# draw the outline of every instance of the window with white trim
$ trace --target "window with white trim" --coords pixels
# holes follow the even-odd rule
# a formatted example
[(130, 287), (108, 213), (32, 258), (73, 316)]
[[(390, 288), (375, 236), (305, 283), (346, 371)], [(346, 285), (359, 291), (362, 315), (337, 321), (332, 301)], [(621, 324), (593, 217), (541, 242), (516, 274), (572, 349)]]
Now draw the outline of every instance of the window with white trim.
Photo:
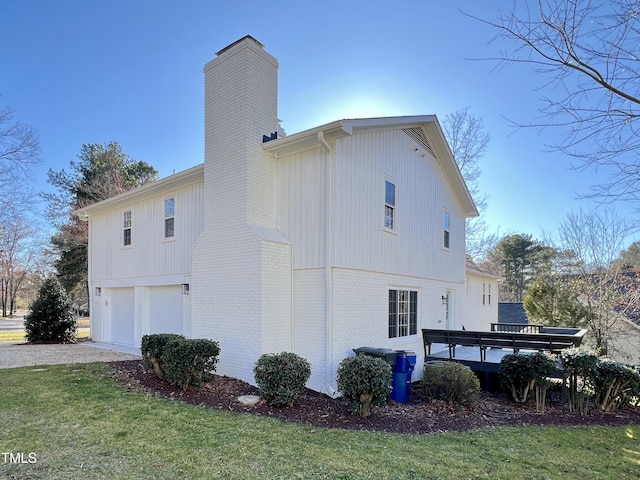
[(384, 216), (384, 228), (390, 230), (395, 230), (396, 212), (396, 184), (386, 178), (385, 183), (385, 193)]
[(443, 248), (450, 249), (450, 213), (444, 209), (443, 214)]
[(388, 327), (388, 337), (391, 338), (403, 337), (417, 334), (417, 291), (409, 290), (403, 290), (389, 289), (389, 296)]
[(490, 305), (491, 303), (491, 283), (483, 282), (483, 286), (482, 303), (484, 305)]
[(167, 198), (164, 202), (164, 238), (170, 238), (174, 237), (175, 232), (174, 231), (175, 203), (174, 198)]
[(130, 210), (123, 213), (123, 246), (130, 246), (132, 243), (131, 226), (132, 228), (132, 215)]

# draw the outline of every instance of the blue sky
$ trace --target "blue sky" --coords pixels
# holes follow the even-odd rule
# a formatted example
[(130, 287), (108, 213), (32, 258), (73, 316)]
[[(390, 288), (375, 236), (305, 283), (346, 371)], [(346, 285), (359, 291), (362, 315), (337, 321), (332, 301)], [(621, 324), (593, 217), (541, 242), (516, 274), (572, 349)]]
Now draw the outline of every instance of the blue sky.
[[(539, 238), (542, 230), (551, 232), (570, 209), (591, 208), (593, 204), (575, 197), (605, 178), (593, 172), (571, 172), (568, 158), (546, 150), (562, 132), (554, 130), (514, 130), (505, 118), (526, 122), (540, 116), (541, 81), (526, 65), (512, 65), (498, 70), (491, 61), (472, 60), (496, 56), (510, 45), (491, 42), (497, 31), (460, 13), (459, 9), (490, 20), (511, 9), (512, 0), (485, 2), (462, 0), (447, 2), (325, 0), (321, 2), (238, 0), (232, 3), (208, 0), (60, 0), (0, 1), (0, 46), (0, 91), (3, 103), (13, 108), (16, 119), (33, 126), (39, 132), (43, 164), (33, 180), (45, 190), (47, 169), (60, 170), (77, 158), (82, 144), (117, 141), (131, 158), (152, 163), (163, 177), (203, 162), (203, 67), (221, 48), (250, 33), (279, 61), (279, 115), (288, 134), (342, 118), (426, 114), (445, 115), (468, 106), (472, 115), (482, 117), (491, 139), (488, 152), (481, 161), (480, 189), (489, 195), (489, 209), (483, 214), (491, 229), (506, 233), (529, 233)], [(615, 205), (621, 215), (636, 215), (631, 206)]]

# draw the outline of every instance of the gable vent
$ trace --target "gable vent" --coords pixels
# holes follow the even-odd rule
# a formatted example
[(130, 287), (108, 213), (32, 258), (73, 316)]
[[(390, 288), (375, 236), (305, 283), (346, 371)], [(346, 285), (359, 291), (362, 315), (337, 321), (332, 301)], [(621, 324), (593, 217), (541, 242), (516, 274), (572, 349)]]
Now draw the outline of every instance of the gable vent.
[(420, 146), (429, 153), (435, 158), (437, 158), (432, 148), (428, 139), (421, 128), (417, 127), (411, 128), (403, 128), (402, 130)]

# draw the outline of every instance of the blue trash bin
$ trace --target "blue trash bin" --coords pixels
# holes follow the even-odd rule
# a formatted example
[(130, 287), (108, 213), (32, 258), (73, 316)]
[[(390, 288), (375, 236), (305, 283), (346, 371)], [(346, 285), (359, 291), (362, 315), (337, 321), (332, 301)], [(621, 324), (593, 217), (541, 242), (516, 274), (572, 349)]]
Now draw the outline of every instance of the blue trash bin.
[(411, 378), (416, 362), (416, 354), (412, 351), (397, 351), (395, 364), (393, 366), (391, 399), (399, 403), (407, 403), (410, 397), (411, 383)]

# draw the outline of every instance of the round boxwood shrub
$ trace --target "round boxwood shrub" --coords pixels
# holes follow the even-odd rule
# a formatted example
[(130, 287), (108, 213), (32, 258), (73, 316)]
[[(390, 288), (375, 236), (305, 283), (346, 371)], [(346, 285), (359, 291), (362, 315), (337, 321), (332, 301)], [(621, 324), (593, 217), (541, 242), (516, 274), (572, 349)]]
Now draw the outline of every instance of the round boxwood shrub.
[(213, 378), (212, 374), (215, 370), (220, 350), (218, 342), (207, 339), (191, 339), (179, 338), (168, 342), (164, 347), (161, 365), (167, 380), (177, 384), (185, 390), (190, 386), (198, 387)]
[(288, 352), (284, 352), (277, 354), (263, 354), (255, 364), (254, 369), (255, 380), (261, 391), (262, 397), (267, 403), (273, 406), (291, 406), (304, 389), (311, 373), (311, 367), (308, 361), (294, 353)]
[(340, 364), (338, 370), (337, 383), (339, 391), (354, 404), (354, 412), (363, 417), (369, 416), (371, 412), (371, 405), (384, 405), (388, 399), (392, 386), (392, 370), (390, 365), (382, 359), (363, 354), (359, 354), (354, 357), (345, 358)]
[(158, 334), (143, 335), (141, 343), (141, 350), (143, 365), (147, 370), (153, 370), (158, 377), (164, 380), (166, 376), (163, 369), (163, 357), (166, 345), (170, 342), (176, 340), (183, 340), (187, 338), (182, 335), (167, 333), (162, 333)]
[(480, 392), (480, 384), (478, 379), (474, 372), (468, 367), (457, 362), (443, 361), (445, 362), (436, 362), (425, 365), (423, 376), (423, 385), (424, 393), (427, 399), (434, 399), (443, 400), (458, 406), (471, 406), (478, 400)]
[(26, 340), (30, 343), (75, 343), (77, 331), (77, 321), (72, 309), (72, 301), (55, 276), (49, 276), (40, 287), (37, 298), (32, 305), (31, 311), (25, 318), (25, 324)]

